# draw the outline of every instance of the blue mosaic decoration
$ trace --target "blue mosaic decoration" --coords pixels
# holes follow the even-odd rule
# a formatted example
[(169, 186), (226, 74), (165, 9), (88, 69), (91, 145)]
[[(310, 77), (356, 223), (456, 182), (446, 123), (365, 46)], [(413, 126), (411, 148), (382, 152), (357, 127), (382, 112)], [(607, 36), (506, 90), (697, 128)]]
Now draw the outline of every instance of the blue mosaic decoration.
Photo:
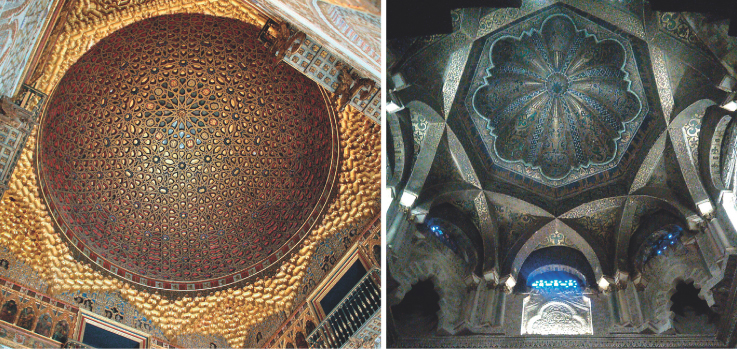
[(484, 47), (466, 99), (466, 107), (481, 130), (481, 135), (495, 165), (553, 187), (561, 186), (615, 167), (627, 149), (649, 109), (630, 42), (617, 33), (608, 31), (596, 23), (569, 11), (553, 9), (528, 19), (517, 25), (489, 36)]

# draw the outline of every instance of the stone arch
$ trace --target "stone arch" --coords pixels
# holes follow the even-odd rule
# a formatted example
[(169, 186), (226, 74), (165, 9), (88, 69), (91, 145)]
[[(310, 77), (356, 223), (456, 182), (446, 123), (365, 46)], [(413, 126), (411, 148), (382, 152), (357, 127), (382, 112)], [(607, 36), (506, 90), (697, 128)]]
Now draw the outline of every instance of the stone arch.
[(695, 230), (703, 219), (690, 209), (681, 204), (675, 198), (666, 196), (662, 193), (654, 192), (649, 193), (642, 193), (638, 195), (632, 195), (627, 198), (623, 205), (623, 212), (617, 229), (615, 258), (614, 265), (615, 269), (622, 271), (629, 270), (628, 265), (631, 240), (643, 216), (637, 214), (638, 205), (652, 205), (663, 211), (669, 213), (680, 220), (686, 223), (686, 227), (690, 230)]
[(413, 285), (420, 281), (431, 280), (439, 296), (438, 329), (454, 335), (462, 323), (462, 302), (465, 290), (462, 273), (463, 264), (459, 257), (446, 248), (442, 247), (441, 243), (432, 239), (419, 239), (414, 241), (407, 260), (411, 262), (398, 265), (390, 265), (392, 278), (399, 284), (393, 293), (388, 294), (387, 305), (392, 306), (401, 302), (407, 292), (409, 292)]
[(458, 248), (463, 255), (468, 265), (468, 272), (475, 273), (481, 277), (481, 272), (482, 264), (485, 259), (484, 242), (481, 234), (477, 226), (472, 223), (470, 217), (454, 205), (450, 203), (443, 203), (443, 204), (435, 206), (430, 210), (426, 223), (431, 224), (435, 222), (443, 224), (451, 225), (455, 228), (448, 232), (458, 243)]
[(732, 116), (719, 108), (711, 107), (703, 118), (702, 125), (699, 136), (699, 169), (706, 188), (712, 198), (717, 200), (720, 193), (725, 190), (733, 190), (735, 175), (734, 173), (726, 174), (724, 170), (725, 165), (734, 168), (734, 160), (737, 156), (736, 152), (737, 148), (733, 138), (735, 129), (737, 126)]
[(436, 155), (438, 147), (442, 137), (445, 132), (445, 122), (438, 112), (430, 106), (417, 100), (413, 100), (405, 105), (410, 115), (422, 115), (427, 122), (427, 128), (422, 139), (419, 150), (414, 150), (417, 156), (406, 184), (403, 195), (412, 195), (416, 198), (422, 191)]
[(647, 283), (641, 293), (641, 300), (646, 326), (657, 333), (662, 333), (673, 328), (672, 319), (674, 315), (670, 309), (672, 304), (671, 297), (676, 291), (676, 286), (681, 281), (688, 282), (694, 282), (694, 286), (700, 289), (699, 296), (707, 301), (708, 306), (715, 304), (711, 288), (716, 281), (712, 279), (708, 270), (704, 267), (696, 244), (679, 244), (670, 254), (656, 258), (647, 263), (643, 272), (643, 278)]
[[(695, 205), (703, 211), (713, 211), (713, 207), (704, 185), (699, 169), (698, 152), (695, 158), (689, 147), (689, 141), (686, 134), (684, 134), (683, 129), (695, 115), (698, 119), (702, 119), (706, 113), (708, 108), (716, 104), (715, 102), (709, 99), (702, 99), (693, 103), (680, 112), (673, 120), (668, 127), (669, 135), (675, 151), (677, 160), (691, 197)], [(699, 121), (699, 129), (700, 129), (702, 121)], [(696, 148), (701, 140), (697, 140)], [(696, 137), (701, 136), (697, 133)]]
[(603, 275), (602, 267), (599, 258), (589, 243), (579, 234), (573, 229), (558, 219), (555, 219), (534, 233), (525, 243), (516, 254), (511, 267), (511, 275), (517, 279), (522, 266), (527, 259), (537, 248), (542, 242), (551, 238), (554, 234), (559, 233), (563, 235), (569, 244), (568, 246), (581, 252), (586, 258), (593, 271), (596, 280), (599, 280)]
[(408, 116), (404, 113), (387, 113), (386, 120), (387, 139), (386, 146), (387, 169), (386, 184), (387, 188), (392, 188), (396, 191), (399, 191), (406, 181), (412, 166), (412, 159), (415, 151), (414, 147), (412, 126)]
[(651, 239), (657, 239), (656, 235), (663, 235), (663, 231), (676, 234), (682, 234), (681, 237), (685, 240), (685, 234), (688, 230), (686, 223), (681, 217), (668, 210), (661, 209), (650, 214), (640, 217), (640, 224), (630, 236), (627, 251), (628, 260), (627, 271), (634, 275), (640, 273), (643, 266), (645, 256), (642, 254), (650, 250), (646, 247)]
[(443, 186), (440, 190), (422, 198), (420, 202), (413, 208), (413, 213), (418, 214), (424, 217), (429, 217), (430, 211), (437, 207), (445, 204), (449, 204), (459, 208), (457, 204), (459, 201), (466, 202), (474, 207), (475, 212), (478, 216), (479, 220), (479, 225), (477, 226), (469, 221), (469, 224), (473, 225), (473, 229), (479, 233), (481, 240), (477, 250), (479, 258), (476, 270), (477, 274), (482, 275), (495, 267), (497, 263), (496, 256), (496, 251), (498, 244), (497, 238), (498, 228), (497, 224), (490, 214), (490, 204), (486, 198), (484, 191), (477, 189), (466, 183), (458, 185), (451, 185)]

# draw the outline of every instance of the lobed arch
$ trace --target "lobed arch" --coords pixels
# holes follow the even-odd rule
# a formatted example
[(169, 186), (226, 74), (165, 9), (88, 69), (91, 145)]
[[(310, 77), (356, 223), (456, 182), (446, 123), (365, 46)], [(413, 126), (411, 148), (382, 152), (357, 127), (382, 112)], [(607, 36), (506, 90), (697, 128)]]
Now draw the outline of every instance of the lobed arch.
[(673, 328), (672, 319), (674, 315), (670, 309), (672, 304), (670, 298), (676, 291), (677, 284), (681, 281), (688, 283), (693, 282), (695, 287), (700, 289), (699, 297), (705, 299), (710, 307), (715, 303), (711, 288), (718, 281), (713, 278), (702, 262), (697, 248), (694, 244), (687, 246), (679, 246), (681, 255), (672, 254), (656, 258), (648, 262), (643, 273), (643, 278), (646, 283), (640, 298), (644, 309), (643, 313), (646, 317), (644, 325), (657, 333), (662, 333)]
[(431, 280), (439, 297), (438, 328), (450, 334), (455, 334), (463, 323), (461, 311), (465, 292), (465, 284), (462, 278), (463, 263), (458, 256), (452, 253), (449, 249), (438, 246), (440, 242), (429, 239), (415, 240), (408, 259), (409, 263), (404, 263), (400, 265), (390, 265), (390, 271), (393, 279), (398, 283), (393, 292), (387, 294), (387, 305), (392, 306), (400, 303), (415, 283), (426, 280)]

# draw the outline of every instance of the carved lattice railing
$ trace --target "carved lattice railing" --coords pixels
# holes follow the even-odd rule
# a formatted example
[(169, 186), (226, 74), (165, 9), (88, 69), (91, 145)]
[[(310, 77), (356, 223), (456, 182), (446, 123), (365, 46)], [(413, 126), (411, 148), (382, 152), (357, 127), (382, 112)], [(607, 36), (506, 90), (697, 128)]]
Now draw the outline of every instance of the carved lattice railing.
[(309, 348), (340, 348), (375, 314), (380, 310), (380, 288), (378, 284), (380, 277), (380, 269), (372, 269), (361, 279), (341, 301), (326, 317), (308, 338)]

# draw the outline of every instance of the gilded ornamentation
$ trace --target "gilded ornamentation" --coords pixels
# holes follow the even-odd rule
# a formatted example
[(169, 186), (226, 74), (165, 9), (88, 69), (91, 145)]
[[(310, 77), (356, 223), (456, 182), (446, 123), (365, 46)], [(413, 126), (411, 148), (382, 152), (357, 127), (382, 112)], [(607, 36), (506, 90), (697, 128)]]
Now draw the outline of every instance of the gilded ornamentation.
[(556, 246), (566, 246), (574, 248), (577, 248), (575, 244), (571, 242), (566, 239), (564, 234), (557, 231), (548, 235), (535, 249), (535, 250), (547, 247)]
[(205, 296), (185, 296), (170, 298), (136, 289), (126, 282), (105, 276), (85, 264), (76, 261), (51, 224), (51, 218), (40, 197), (34, 167), (31, 162), (36, 137), (34, 133), (22, 154), (5, 196), (0, 204), (0, 241), (15, 255), (29, 265), (51, 285), (49, 289), (52, 294), (71, 291), (119, 291), (122, 298), (132, 304), (162, 330), (168, 339), (175, 338), (177, 334), (195, 333), (223, 335), (231, 346), (241, 346), (251, 327), (259, 323), (272, 314), (292, 308), (296, 292), (300, 289), (305, 270), (316, 247), (326, 238), (351, 223), (377, 214), (380, 171), (380, 138), (377, 125), (351, 108), (339, 115), (339, 121), (343, 156), (338, 175), (339, 193), (318, 225), (301, 244), (300, 252), (283, 263), (274, 277), (267, 277), (241, 287), (224, 290)]
[(326, 238), (349, 224), (377, 214), (380, 177), (380, 136), (375, 123), (350, 108), (339, 115), (340, 147), (343, 154), (338, 173), (339, 190), (319, 224), (301, 244), (299, 253), (282, 264), (274, 277), (267, 277), (241, 287), (216, 292), (206, 296), (184, 296), (172, 298), (137, 290), (128, 283), (105, 276), (85, 264), (76, 261), (51, 224), (51, 218), (39, 194), (34, 166), (31, 161), (35, 148), (35, 133), (29, 140), (29, 144), (22, 153), (8, 189), (0, 205), (0, 241), (15, 255), (29, 265), (50, 284), (51, 294), (69, 291), (119, 291), (122, 297), (151, 319), (170, 339), (178, 334), (195, 333), (223, 335), (231, 346), (241, 346), (245, 338), (250, 335), (249, 329), (271, 315), (292, 308), (295, 295), (305, 274), (305, 269), (317, 245)]
[(422, 145), (426, 134), (427, 134), (429, 123), (427, 117), (411, 109), (410, 110), (410, 114), (413, 133), (414, 148), (413, 159), (413, 163), (415, 162), (421, 150)]
[(447, 66), (442, 90), (443, 92), (443, 103), (444, 117), (448, 116), (453, 102), (455, 98), (459, 83), (471, 48), (470, 44), (462, 47), (452, 53)]
[(313, 5), (320, 13), (321, 18), (336, 32), (352, 45), (354, 49), (376, 64), (380, 63), (381, 42), (380, 35), (365, 35), (365, 33), (379, 33), (381, 28), (381, 18), (380, 13), (367, 13), (363, 11), (344, 6), (332, 4), (328, 1), (319, 0), (315, 0)]
[(614, 239), (616, 235), (616, 226), (619, 221), (619, 207), (612, 207), (614, 208), (593, 213), (587, 216), (582, 216), (570, 221), (580, 225), (596, 238), (598, 243), (600, 243), (604, 251), (609, 252), (611, 251), (610, 247), (614, 245)]
[(662, 12), (658, 17), (658, 23), (663, 30), (685, 43), (696, 46), (702, 46), (701, 42), (682, 14), (675, 12)]
[(299, 32), (293, 34), (286, 23), (282, 22), (279, 26), (275, 40), (271, 48), (270, 53), (276, 57), (275, 64), (280, 63), (287, 53), (292, 54), (298, 49), (301, 44), (306, 38), (305, 33)]
[[(192, 333), (223, 336), (229, 345), (235, 347), (244, 346), (247, 338), (257, 338), (251, 330), (268, 321), (270, 327), (280, 323), (278, 315), (292, 310), (297, 292), (301, 290), (307, 267), (318, 245), (327, 238), (349, 225), (377, 215), (380, 178), (380, 135), (378, 126), (352, 108), (348, 108), (338, 116), (341, 157), (338, 170), (338, 193), (329, 201), (327, 210), (299, 246), (299, 252), (280, 265), (274, 276), (264, 276), (255, 281), (207, 295), (193, 295), (170, 297), (137, 289), (130, 283), (107, 276), (74, 258), (71, 251), (53, 227), (51, 217), (39, 193), (34, 158), (36, 139), (35, 129), (20, 156), (8, 189), (0, 202), (0, 243), (22, 262), (30, 266), (49, 287), (49, 292), (56, 295), (65, 292), (116, 292), (145, 316), (171, 340), (176, 343), (178, 336)], [(55, 28), (58, 38), (53, 46), (48, 48), (47, 60), (41, 62), (37, 71), (36, 87), (47, 93), (52, 92), (67, 70), (95, 43), (131, 23), (164, 14), (197, 13), (236, 19), (261, 27), (266, 19), (241, 0), (152, 0), (109, 3), (98, 0), (85, 0), (69, 7), (70, 15)]]
[(734, 187), (737, 182), (737, 122), (731, 121), (727, 128), (721, 145), (719, 171), (719, 176), (726, 189), (734, 190)]
[(75, 6), (71, 6), (65, 22), (59, 24), (56, 28), (62, 28), (54, 47), (50, 51), (48, 57), (40, 66), (43, 72), (38, 79), (35, 86), (49, 95), (67, 70), (90, 48), (97, 42), (125, 26), (144, 19), (166, 14), (189, 13), (197, 13), (236, 19), (260, 27), (265, 23), (266, 19), (263, 15), (249, 6), (246, 2), (239, 0), (138, 0), (122, 2), (107, 0), (84, 0)]
[(17, 88), (21, 85), (25, 67), (28, 63), (32, 52), (40, 39), (43, 27), (48, 20), (49, 14), (58, 1), (50, 0), (23, 0), (19, 1), (3, 1), (0, 5), (0, 96), (14, 97)]
[(690, 119), (683, 128), (683, 135), (686, 141), (686, 145), (690, 159), (693, 163), (693, 166), (698, 169), (699, 165), (698, 146), (700, 129), (703, 115), (697, 114), (694, 118)]
[[(324, 46), (341, 60), (360, 72), (362, 76), (368, 77), (379, 80), (381, 68), (380, 60), (372, 58), (371, 52), (377, 53), (381, 51), (380, 46), (371, 46), (380, 44), (381, 27), (373, 23), (378, 23), (378, 16), (351, 10), (353, 9), (337, 7), (334, 13), (328, 13), (329, 18), (326, 18), (326, 14), (323, 9), (329, 9), (335, 7), (320, 0), (269, 0), (255, 2), (257, 6), (272, 16), (281, 18), (295, 25), (310, 38), (319, 40), (320, 46)], [(305, 21), (309, 21), (311, 25), (302, 25)]]
[(335, 97), (337, 100), (337, 111), (342, 112), (350, 101), (352, 97), (358, 93), (358, 98), (365, 101), (370, 95), (374, 86), (374, 82), (367, 78), (360, 78), (356, 75), (349, 72), (349, 68), (344, 65), (340, 69), (340, 73), (338, 77), (338, 86), (335, 91)]
[(510, 249), (524, 232), (528, 231), (530, 226), (534, 224), (537, 220), (534, 216), (526, 213), (512, 211), (512, 207), (500, 205), (494, 205), (493, 208), (499, 224), (500, 248), (504, 250)]
[[(239, 21), (201, 15), (175, 15), (152, 18), (131, 25), (98, 43), (67, 72), (52, 98), (40, 127), (39, 166), (44, 197), (62, 231), (94, 264), (136, 283), (165, 290), (198, 290), (222, 286), (256, 274), (295, 247), (322, 210), (331, 189), (337, 162), (337, 138), (331, 130), (335, 125), (316, 84), (286, 65), (272, 68), (268, 53), (256, 40), (257, 28)], [(138, 43), (127, 49), (118, 45), (132, 42)]]
[(673, 92), (670, 83), (665, 61), (665, 55), (661, 49), (656, 46), (650, 46), (652, 65), (661, 102), (666, 123), (669, 122), (674, 107)]
[[(591, 320), (591, 309), (590, 300), (579, 293), (569, 292), (573, 294), (564, 293), (555, 299), (546, 302), (541, 295), (532, 293), (530, 298), (525, 299), (525, 303), (523, 307), (523, 325), (522, 334), (553, 335), (580, 335), (593, 334), (593, 328)], [(526, 319), (525, 316), (531, 316)]]

